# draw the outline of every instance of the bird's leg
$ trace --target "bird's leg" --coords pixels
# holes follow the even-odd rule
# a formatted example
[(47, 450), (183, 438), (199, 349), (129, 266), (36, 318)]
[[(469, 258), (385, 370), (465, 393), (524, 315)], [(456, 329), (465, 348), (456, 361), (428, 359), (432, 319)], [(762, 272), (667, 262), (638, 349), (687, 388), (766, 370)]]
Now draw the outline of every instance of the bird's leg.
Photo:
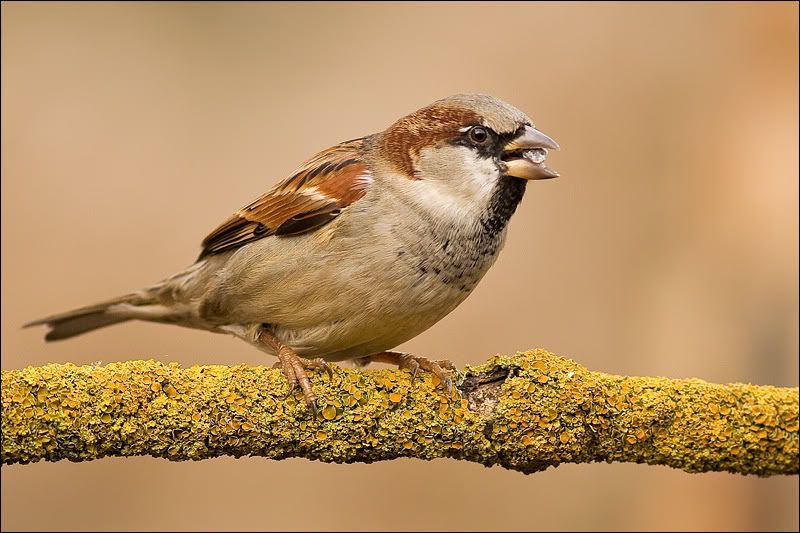
[(292, 394), (298, 383), (303, 391), (305, 400), (315, 419), (317, 418), (318, 412), (316, 401), (306, 369), (315, 369), (322, 368), (332, 377), (332, 371), (329, 365), (321, 358), (309, 359), (302, 358), (292, 349), (279, 340), (267, 327), (261, 326), (255, 340), (269, 345), (276, 354), (279, 360), (279, 364), (287, 378), (289, 386), (287, 397)]
[(456, 370), (455, 364), (447, 360), (439, 360), (435, 361), (403, 352), (385, 351), (379, 353), (373, 354), (357, 359), (356, 363), (362, 366), (372, 362), (377, 362), (397, 365), (401, 369), (406, 368), (411, 371), (413, 381), (419, 369), (434, 373), (441, 381), (448, 393), (452, 393), (452, 379), (449, 372)]

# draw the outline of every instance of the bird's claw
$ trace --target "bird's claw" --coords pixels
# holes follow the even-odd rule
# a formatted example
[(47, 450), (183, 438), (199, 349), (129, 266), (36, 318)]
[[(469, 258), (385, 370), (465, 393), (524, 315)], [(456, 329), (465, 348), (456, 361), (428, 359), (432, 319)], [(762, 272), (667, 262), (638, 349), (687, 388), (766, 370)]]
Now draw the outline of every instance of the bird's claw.
[(318, 365), (317, 368), (322, 368), (328, 375), (329, 379), (333, 378), (334, 373), (331, 366), (325, 361), (320, 358), (316, 358), (318, 359), (311, 360), (314, 364)]
[(262, 329), (259, 335), (272, 345), (280, 362), (273, 366), (280, 366), (288, 382), (288, 389), (284, 400), (292, 396), (299, 385), (302, 390), (305, 401), (315, 421), (317, 420), (319, 412), (314, 393), (306, 369), (317, 368), (322, 368), (328, 373), (329, 378), (333, 378), (333, 370), (321, 357), (311, 360), (300, 357), (296, 352), (281, 342), (271, 332)]
[(452, 379), (449, 372), (456, 370), (455, 364), (447, 360), (434, 361), (407, 353), (401, 352), (383, 352), (367, 356), (370, 361), (387, 363), (396, 365), (400, 368), (409, 370), (411, 374), (410, 382), (414, 382), (418, 372), (421, 369), (432, 373), (438, 377), (448, 394), (452, 393), (453, 388)]
[(442, 380), (442, 384), (447, 392), (448, 396), (452, 394), (453, 386), (452, 378), (448, 375), (443, 378), (442, 379), (440, 375), (440, 379)]
[(307, 403), (308, 407), (311, 411), (313, 420), (316, 421), (319, 419), (319, 411), (317, 403), (316, 398), (313, 398), (309, 400), (307, 398)]
[(296, 381), (290, 381), (288, 387), (287, 393), (286, 394), (283, 398), (284, 401), (290, 397), (292, 396), (296, 389), (297, 385)]
[(412, 370), (411, 373), (411, 378), (410, 380), (413, 385), (414, 382), (419, 369), (419, 365), (417, 363)]

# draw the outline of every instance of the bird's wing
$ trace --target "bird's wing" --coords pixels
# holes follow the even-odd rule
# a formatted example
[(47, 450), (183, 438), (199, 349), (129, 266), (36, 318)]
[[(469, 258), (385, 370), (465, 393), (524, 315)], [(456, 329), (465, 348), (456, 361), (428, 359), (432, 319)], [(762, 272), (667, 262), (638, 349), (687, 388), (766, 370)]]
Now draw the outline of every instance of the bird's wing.
[(265, 237), (295, 235), (316, 229), (333, 220), (342, 210), (363, 197), (372, 181), (371, 173), (362, 158), (363, 138), (339, 144), (321, 152), (309, 160), (291, 176), (278, 184), (274, 188), (234, 214), (212, 232), (203, 240), (200, 258), (228, 251)]

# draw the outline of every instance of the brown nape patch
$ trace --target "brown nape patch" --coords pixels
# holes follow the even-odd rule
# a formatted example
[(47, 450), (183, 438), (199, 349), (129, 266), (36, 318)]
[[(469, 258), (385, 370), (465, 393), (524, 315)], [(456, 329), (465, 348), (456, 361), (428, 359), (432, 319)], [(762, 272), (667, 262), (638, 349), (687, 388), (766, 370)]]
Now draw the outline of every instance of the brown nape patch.
[(382, 135), (382, 143), (389, 162), (410, 179), (420, 179), (415, 172), (415, 162), (422, 148), (429, 146), (433, 146), (458, 136), (461, 128), (469, 125), (481, 123), (481, 116), (469, 109), (436, 103), (419, 110), (400, 119), (387, 129)]

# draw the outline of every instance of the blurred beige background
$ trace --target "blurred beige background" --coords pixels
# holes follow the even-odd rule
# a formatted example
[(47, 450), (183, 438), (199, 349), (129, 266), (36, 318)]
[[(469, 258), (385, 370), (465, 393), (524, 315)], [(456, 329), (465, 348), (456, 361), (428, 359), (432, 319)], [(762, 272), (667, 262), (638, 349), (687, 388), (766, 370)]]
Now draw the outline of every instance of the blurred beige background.
[[(41, 330), (20, 330), (21, 323), (146, 285), (192, 262), (206, 233), (320, 148), (381, 129), (411, 111), (454, 92), (484, 92), (503, 98), (525, 111), (563, 147), (549, 159), (563, 178), (532, 184), (512, 224), (505, 251), (477, 290), (457, 311), (402, 348), (462, 364), (480, 362), (490, 355), (541, 346), (604, 371), (798, 386), (798, 4), (414, 4), (2, 4), (2, 369), (54, 362), (92, 363), (151, 357), (184, 364), (225, 363), (272, 364), (262, 354), (232, 338), (159, 325), (130, 324), (45, 346)], [(406, 460), (368, 465), (330, 465), (303, 460), (223, 459), (177, 464), (145, 457), (84, 463), (42, 463), (2, 468), (2, 529), (290, 529), (623, 529), (798, 529), (797, 477), (763, 479), (722, 474), (693, 475), (648, 465), (566, 465), (532, 476), (448, 460)]]

